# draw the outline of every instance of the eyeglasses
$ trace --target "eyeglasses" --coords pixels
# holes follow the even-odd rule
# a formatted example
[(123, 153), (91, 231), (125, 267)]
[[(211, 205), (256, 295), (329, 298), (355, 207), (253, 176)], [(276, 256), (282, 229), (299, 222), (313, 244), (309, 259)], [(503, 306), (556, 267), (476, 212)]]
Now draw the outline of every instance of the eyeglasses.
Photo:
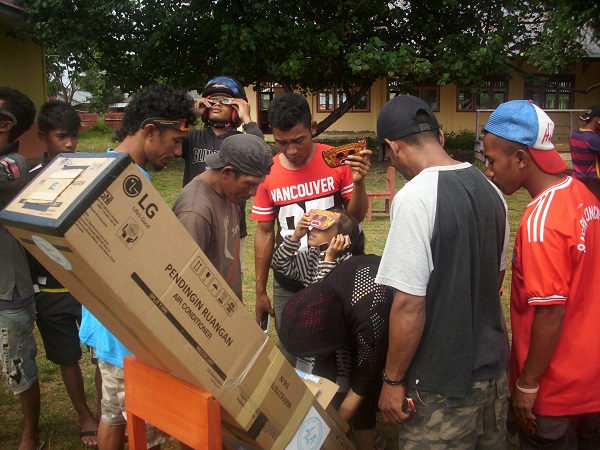
[(140, 128), (144, 128), (147, 124), (153, 124), (158, 127), (169, 128), (176, 129), (182, 131), (188, 131), (189, 127), (189, 121), (186, 119), (176, 119), (154, 118), (149, 118), (144, 120), (140, 126)]
[(213, 96), (208, 98), (209, 101), (213, 104), (220, 103), (224, 105), (230, 105), (233, 103), (233, 99), (229, 97), (221, 97)]
[(16, 126), (17, 124), (17, 119), (13, 114), (8, 111), (4, 109), (0, 109), (0, 115), (3, 115), (11, 119), (13, 126)]

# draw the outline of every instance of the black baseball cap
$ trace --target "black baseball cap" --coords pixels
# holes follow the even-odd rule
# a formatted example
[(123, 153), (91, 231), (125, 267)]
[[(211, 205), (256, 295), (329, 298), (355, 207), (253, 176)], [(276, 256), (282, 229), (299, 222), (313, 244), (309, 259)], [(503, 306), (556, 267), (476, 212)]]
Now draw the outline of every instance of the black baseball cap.
[(264, 140), (256, 136), (248, 134), (237, 134), (228, 137), (224, 140), (218, 153), (214, 153), (205, 157), (205, 162), (208, 167), (212, 169), (220, 169), (226, 166), (232, 166), (241, 173), (252, 176), (261, 177), (270, 173), (270, 169), (273, 164), (273, 154), (271, 148), (266, 144)]
[(584, 121), (588, 121), (589, 120), (593, 117), (600, 117), (600, 106), (592, 106), (592, 107), (588, 109), (585, 113), (580, 116), (580, 119)]
[[(403, 137), (422, 132), (432, 130), (437, 130), (440, 128), (436, 117), (428, 104), (421, 99), (411, 95), (401, 95), (392, 99), (386, 103), (379, 114), (377, 121), (377, 136), (380, 144), (385, 144), (385, 139), (394, 140), (399, 139)], [(428, 117), (427, 121), (423, 123), (417, 122), (417, 114), (420, 112), (426, 113)]]

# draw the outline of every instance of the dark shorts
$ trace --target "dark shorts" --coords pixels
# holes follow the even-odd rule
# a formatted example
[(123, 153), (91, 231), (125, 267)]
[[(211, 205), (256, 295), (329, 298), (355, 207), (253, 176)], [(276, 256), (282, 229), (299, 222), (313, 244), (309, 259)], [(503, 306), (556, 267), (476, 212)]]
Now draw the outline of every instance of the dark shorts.
[(536, 415), (536, 421), (538, 429), (538, 433), (536, 437), (531, 438), (522, 433), (519, 433), (519, 439), (521, 450), (529, 450), (542, 448), (552, 450), (567, 450), (574, 449), (585, 450), (600, 449), (600, 412), (594, 413), (571, 416), (563, 416), (555, 417)]
[(36, 307), (37, 311), (36, 322), (42, 338), (48, 360), (59, 365), (70, 365), (78, 362), (82, 354), (79, 336), (79, 325), (81, 321), (81, 304), (69, 293), (55, 293), (41, 292), (36, 297)]

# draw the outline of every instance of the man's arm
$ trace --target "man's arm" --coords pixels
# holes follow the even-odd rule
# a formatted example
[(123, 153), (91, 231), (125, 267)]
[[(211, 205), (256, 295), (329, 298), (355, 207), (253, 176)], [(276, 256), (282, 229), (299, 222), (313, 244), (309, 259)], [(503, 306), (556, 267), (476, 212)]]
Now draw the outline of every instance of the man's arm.
[[(424, 328), (426, 315), (425, 308), (425, 297), (412, 295), (401, 291), (396, 291), (390, 313), (389, 342), (385, 370), (387, 377), (392, 380), (400, 380), (404, 378), (419, 345)], [(385, 422), (397, 424), (407, 419), (409, 415), (401, 410), (406, 392), (405, 384), (391, 385), (384, 381), (379, 402), (379, 406)]]
[(259, 128), (257, 123), (252, 121), (248, 121), (250, 122), (245, 122), (243, 125), (243, 129), (246, 134), (249, 134), (254, 135), (262, 139), (264, 139), (264, 134)]
[(255, 310), (257, 323), (260, 323), (262, 315), (266, 310), (273, 317), (275, 313), (267, 293), (267, 284), (269, 272), (275, 241), (274, 229), (275, 225), (275, 221), (266, 221), (264, 222), (259, 222), (255, 233), (254, 250), (255, 254), (256, 294), (256, 306)]
[(248, 103), (242, 99), (233, 99), (233, 106), (236, 108), (244, 130), (247, 134), (251, 134), (256, 136), (264, 140), (264, 133), (261, 131), (256, 122), (253, 122), (251, 118), (251, 109), (249, 103)]
[(346, 211), (354, 217), (360, 222), (365, 218), (368, 208), (368, 201), (366, 193), (365, 178), (370, 168), (370, 159), (372, 151), (367, 149), (362, 151), (360, 156), (356, 155), (349, 156), (346, 163), (352, 171), (353, 179), (353, 189), (351, 198), (343, 202)]
[[(564, 320), (565, 310), (564, 305), (536, 306), (530, 339), (529, 351), (518, 380), (519, 387), (526, 389), (536, 389), (539, 385), (539, 381), (550, 362), (558, 345)], [(524, 420), (535, 419), (532, 409), (537, 397), (537, 393), (524, 393), (515, 387), (511, 395), (511, 402), (517, 416)]]
[(184, 211), (183, 213), (175, 212), (177, 217), (203, 252), (206, 252), (212, 239), (212, 227), (210, 221), (209, 221), (198, 213), (189, 211)]

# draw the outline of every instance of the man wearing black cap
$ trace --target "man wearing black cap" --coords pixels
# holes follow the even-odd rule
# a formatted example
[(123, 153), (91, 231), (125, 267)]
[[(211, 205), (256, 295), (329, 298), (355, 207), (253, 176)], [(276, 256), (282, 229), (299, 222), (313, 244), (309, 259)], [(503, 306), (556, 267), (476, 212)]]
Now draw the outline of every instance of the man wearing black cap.
[(542, 110), (526, 99), (502, 103), (491, 116), (484, 128), (484, 154), (488, 162), (487, 175), (509, 196), (522, 187), (531, 195), (532, 201), (527, 205), (516, 235), (512, 262), (511, 309), (512, 343), (510, 369), (511, 409), (524, 430), (519, 433), (521, 449), (600, 449), (600, 366), (597, 359), (600, 354), (600, 329), (597, 322), (600, 315), (600, 290), (596, 281), (600, 268), (600, 202), (578, 179), (564, 175), (567, 167), (552, 143), (554, 124)]
[(573, 175), (579, 178), (588, 177), (595, 178), (599, 178), (600, 171), (599, 167), (600, 143), (600, 106), (593, 106), (584, 113), (580, 118), (586, 125), (573, 132), (569, 141), (573, 167)]
[[(434, 114), (425, 102), (414, 96), (399, 96), (388, 102), (379, 115), (377, 125), (378, 139), (392, 163), (409, 181), (396, 195), (392, 205), (391, 226), (376, 282), (393, 288), (395, 292), (390, 317), (389, 347), (382, 377), (384, 381), (379, 405), (385, 421), (399, 424), (400, 448), (462, 448), (497, 449), (506, 447), (507, 363), (507, 338), (499, 292), (499, 275), (505, 269), (508, 232), (506, 205), (499, 192), (476, 167), (452, 159), (443, 148), (444, 138)], [(402, 407), (405, 397), (413, 398), (416, 411), (404, 411)]]
[(255, 195), (259, 184), (263, 182), (273, 162), (271, 149), (260, 137), (244, 134), (237, 134), (224, 141), (219, 152), (208, 155), (205, 159), (207, 170), (195, 178), (184, 187), (173, 206), (173, 210), (188, 231), (238, 297), (242, 299), (242, 290), (239, 219), (241, 212), (237, 204), (241, 201), (245, 201)]

